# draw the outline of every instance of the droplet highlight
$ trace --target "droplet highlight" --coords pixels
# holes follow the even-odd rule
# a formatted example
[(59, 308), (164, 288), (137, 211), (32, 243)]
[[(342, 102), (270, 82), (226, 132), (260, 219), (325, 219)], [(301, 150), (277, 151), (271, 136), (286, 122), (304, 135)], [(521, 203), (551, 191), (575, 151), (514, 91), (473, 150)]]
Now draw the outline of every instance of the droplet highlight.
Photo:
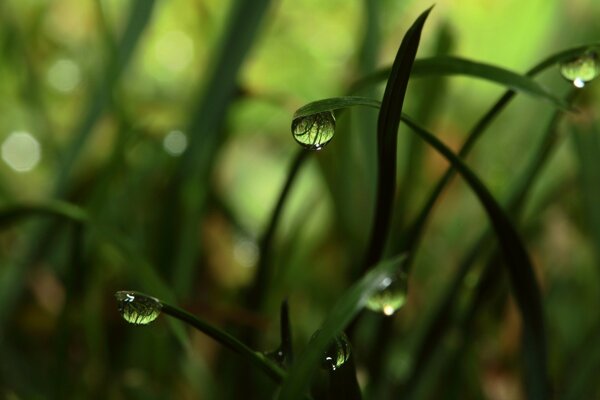
[(589, 51), (582, 55), (568, 60), (561, 64), (560, 69), (561, 74), (564, 78), (573, 83), (574, 86), (578, 88), (583, 88), (586, 83), (596, 78), (600, 73), (600, 61), (597, 53), (593, 51)]
[(377, 292), (375, 293), (367, 300), (366, 307), (367, 308), (375, 312), (382, 313), (387, 316), (391, 316), (398, 310), (403, 307), (406, 302), (407, 296), (407, 276), (404, 272), (385, 279)]
[(154, 321), (160, 314), (162, 307), (161, 302), (156, 298), (134, 291), (119, 291), (115, 293), (118, 304), (118, 310), (122, 317), (129, 323), (137, 325), (145, 325)]
[[(345, 364), (350, 359), (351, 353), (351, 345), (346, 334), (342, 332), (341, 334), (336, 337), (328, 348), (324, 355), (321, 363), (321, 367), (329, 371), (335, 371)], [(315, 338), (319, 334), (320, 330), (314, 333), (312, 338)]]
[(335, 132), (335, 119), (334, 115), (331, 111), (327, 111), (302, 117), (295, 118), (292, 122), (292, 131), (294, 139), (301, 145), (307, 149), (312, 150), (320, 150), (332, 140)]

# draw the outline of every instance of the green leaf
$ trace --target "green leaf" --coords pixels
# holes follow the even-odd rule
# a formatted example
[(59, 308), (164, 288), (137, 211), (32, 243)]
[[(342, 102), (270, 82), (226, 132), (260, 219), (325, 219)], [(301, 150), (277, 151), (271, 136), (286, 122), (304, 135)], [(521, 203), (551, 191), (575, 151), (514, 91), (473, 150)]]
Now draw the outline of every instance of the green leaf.
[(291, 400), (300, 398), (308, 387), (315, 370), (322, 360), (323, 355), (335, 337), (339, 335), (364, 306), (370, 296), (382, 287), (389, 278), (400, 266), (406, 258), (404, 254), (378, 264), (344, 293), (335, 305), (322, 325), (318, 333), (311, 341), (308, 348), (292, 367), (281, 388), (279, 400)]
[(532, 264), (524, 245), (508, 216), (479, 179), (454, 153), (433, 135), (415, 123), (409, 118), (403, 115), (402, 120), (409, 126), (424, 140), (446, 158), (466, 181), (477, 196), (489, 217), (501, 247), (505, 259), (515, 299), (522, 315), (525, 364), (525, 372), (527, 383), (527, 391), (530, 399), (549, 399), (546, 359), (546, 338), (544, 328), (543, 313), (540, 290), (536, 280)]

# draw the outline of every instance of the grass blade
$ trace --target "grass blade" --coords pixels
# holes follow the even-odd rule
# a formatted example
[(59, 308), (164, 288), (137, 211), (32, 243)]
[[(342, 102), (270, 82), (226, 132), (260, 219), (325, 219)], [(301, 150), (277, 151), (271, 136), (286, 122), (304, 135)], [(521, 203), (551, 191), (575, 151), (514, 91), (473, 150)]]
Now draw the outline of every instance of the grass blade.
[(405, 254), (382, 262), (377, 265), (345, 292), (333, 308), (319, 330), (319, 334), (314, 337), (305, 353), (300, 357), (290, 371), (282, 386), (279, 398), (281, 400), (291, 400), (300, 398), (308, 387), (316, 367), (321, 362), (321, 358), (334, 338), (343, 331), (343, 330), (364, 306), (369, 297), (380, 288), (393, 272), (397, 270), (406, 258)]
[(282, 369), (273, 363), (261, 354), (253, 350), (226, 332), (221, 330), (180, 308), (168, 304), (161, 301), (162, 307), (162, 312), (179, 320), (189, 325), (202, 332), (235, 353), (241, 356), (252, 365), (256, 368), (262, 371), (276, 383), (282, 382), (285, 375)]
[(382, 255), (389, 229), (396, 184), (396, 168), (397, 136), (401, 112), (413, 62), (415, 58), (419, 43), (422, 29), (431, 9), (430, 8), (421, 14), (405, 34), (397, 54), (386, 86), (378, 119), (377, 135), (378, 167), (377, 190), (374, 219), (371, 229), (370, 238), (362, 268), (363, 272), (371, 266), (377, 263)]
[[(464, 279), (483, 250), (488, 248), (489, 241), (493, 238), (491, 231), (487, 230), (473, 243), (475, 243), (463, 258), (456, 273), (451, 282), (441, 296), (425, 325), (424, 332), (417, 345), (411, 374), (406, 380), (407, 386), (402, 389), (407, 399), (410, 395), (417, 386), (429, 362), (445, 334), (447, 328), (451, 321), (448, 317), (456, 303), (458, 293), (462, 286)], [(514, 185), (506, 205), (506, 209), (513, 218), (517, 218), (523, 209), (527, 195), (533, 187), (544, 166), (547, 162), (558, 142), (557, 127), (562, 115), (561, 111), (556, 111), (550, 121), (543, 138), (535, 153), (531, 158), (527, 166)], [(567, 98), (569, 103), (578, 92), (573, 92)]]
[(489, 217), (501, 247), (504, 256), (515, 298), (522, 315), (525, 367), (528, 394), (531, 399), (547, 399), (549, 395), (546, 360), (546, 341), (540, 290), (536, 280), (531, 261), (523, 244), (509, 218), (477, 176), (449, 149), (433, 135), (413, 122), (410, 118), (403, 116), (402, 120), (409, 126), (424, 140), (446, 158), (463, 177), (477, 196)]
[[(433, 76), (465, 76), (477, 78), (501, 85), (509, 89), (543, 99), (549, 102), (555, 106), (566, 110), (570, 109), (569, 105), (559, 98), (546, 90), (538, 83), (529, 77), (503, 68), (485, 63), (454, 56), (437, 56), (433, 57), (420, 59), (415, 60), (411, 76), (413, 78)], [(354, 84), (353, 87), (361, 87), (366, 84), (371, 84), (385, 79), (390, 74), (391, 68), (386, 68)]]

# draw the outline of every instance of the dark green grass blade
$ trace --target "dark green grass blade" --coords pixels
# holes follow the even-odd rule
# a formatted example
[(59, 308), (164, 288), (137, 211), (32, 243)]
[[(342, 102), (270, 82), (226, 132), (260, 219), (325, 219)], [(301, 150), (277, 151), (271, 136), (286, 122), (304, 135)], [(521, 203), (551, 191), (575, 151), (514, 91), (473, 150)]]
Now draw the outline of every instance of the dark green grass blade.
[(402, 255), (380, 263), (358, 281), (342, 295), (331, 311), (320, 329), (319, 334), (315, 336), (304, 353), (299, 358), (283, 383), (279, 397), (280, 400), (291, 400), (300, 398), (307, 389), (316, 368), (320, 365), (322, 356), (326, 351), (329, 345), (336, 336), (341, 333), (350, 322), (364, 306), (367, 300), (393, 272), (398, 270), (406, 257)]
[[(451, 321), (449, 317), (454, 306), (465, 277), (484, 250), (489, 248), (489, 243), (493, 236), (491, 231), (487, 230), (473, 243), (475, 243), (463, 258), (456, 273), (448, 287), (444, 292), (427, 321), (423, 330), (423, 334), (416, 348), (413, 367), (411, 375), (406, 381), (405, 393), (411, 393), (417, 385), (431, 358), (437, 350), (440, 343), (446, 332)], [(531, 158), (527, 166), (513, 185), (506, 207), (510, 215), (515, 219), (520, 215), (524, 207), (527, 195), (532, 189), (543, 168), (547, 163), (558, 142), (557, 127), (562, 115), (561, 111), (556, 111), (550, 121), (540, 144)], [(570, 104), (575, 93), (567, 97)]]
[(534, 399), (547, 399), (549, 395), (546, 360), (546, 338), (544, 328), (543, 313), (540, 290), (536, 280), (532, 264), (524, 246), (509, 218), (490, 193), (477, 177), (457, 156), (434, 136), (413, 122), (410, 118), (403, 116), (402, 120), (408, 125), (424, 140), (448, 160), (467, 182), (480, 201), (489, 217), (501, 247), (504, 256), (516, 302), (521, 312), (523, 323), (523, 349), (525, 361), (525, 373), (529, 398)]
[(276, 383), (282, 382), (285, 375), (282, 369), (269, 360), (261, 354), (253, 350), (228, 333), (204, 321), (180, 308), (161, 302), (162, 306), (162, 312), (179, 320), (189, 325), (202, 332), (233, 352), (241, 356), (255, 368), (262, 371)]
[[(489, 81), (503, 86), (509, 89), (543, 99), (560, 108), (569, 109), (569, 105), (556, 96), (546, 90), (538, 83), (526, 76), (500, 67), (459, 57), (451, 56), (437, 56), (428, 58), (420, 59), (415, 60), (411, 76), (413, 78), (433, 76), (465, 76)], [(354, 84), (354, 87), (361, 87), (367, 84), (373, 84), (385, 79), (390, 73), (391, 69), (387, 68)]]
[[(418, 245), (422, 237), (425, 226), (435, 204), (446, 186), (454, 176), (455, 172), (452, 165), (438, 182), (424, 203), (424, 205), (407, 232), (405, 241), (400, 242), (395, 251), (410, 251), (410, 254), (414, 254), (414, 250)], [(470, 152), (477, 141), (483, 134), (489, 126), (500, 113), (510, 102), (516, 94), (513, 90), (509, 90), (502, 95), (496, 102), (477, 122), (468, 135), (458, 154), (460, 158), (465, 158)], [(551, 55), (528, 71), (526, 75), (532, 77), (547, 69), (584, 51), (591, 46), (579, 46)], [(407, 265), (409, 270), (412, 263), (410, 259)]]
[(400, 118), (411, 70), (419, 44), (421, 32), (431, 9), (431, 7), (419, 16), (404, 36), (396, 57), (386, 86), (378, 119), (377, 138), (378, 169), (377, 188), (374, 219), (371, 229), (369, 242), (364, 261), (361, 267), (363, 271), (375, 264), (380, 260), (389, 231), (389, 225), (391, 220), (392, 208), (396, 185), (396, 170), (397, 136)]
[(289, 367), (293, 362), (294, 355), (293, 352), (293, 345), (291, 324), (289, 316), (289, 307), (287, 299), (282, 302), (280, 313), (280, 339), (281, 341), (280, 348), (283, 358), (283, 362), (284, 366)]

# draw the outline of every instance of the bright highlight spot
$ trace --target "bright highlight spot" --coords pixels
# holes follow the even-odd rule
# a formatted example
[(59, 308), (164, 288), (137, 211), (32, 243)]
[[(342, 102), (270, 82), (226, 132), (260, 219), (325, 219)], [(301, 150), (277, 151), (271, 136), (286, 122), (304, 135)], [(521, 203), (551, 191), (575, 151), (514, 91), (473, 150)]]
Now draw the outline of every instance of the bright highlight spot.
[(585, 82), (580, 78), (577, 78), (573, 81), (573, 85), (578, 88), (583, 88), (585, 86)]
[(47, 71), (47, 79), (50, 85), (60, 92), (69, 92), (76, 88), (81, 79), (79, 66), (73, 61), (66, 59), (62, 59), (55, 62)]
[(154, 49), (154, 54), (157, 61), (165, 68), (174, 72), (179, 72), (185, 69), (193, 61), (194, 53), (193, 42), (188, 35), (183, 32), (178, 30), (175, 30), (164, 33), (156, 43)]
[(27, 132), (13, 132), (5, 139), (2, 145), (1, 152), (2, 158), (7, 165), (17, 172), (26, 172), (32, 170), (39, 162), (41, 158), (41, 149), (39, 143), (36, 138)]
[(259, 256), (259, 249), (257, 245), (251, 240), (247, 239), (239, 239), (235, 241), (233, 252), (234, 257), (238, 262), (244, 266), (249, 268), (255, 266), (258, 260)]
[(395, 309), (392, 305), (388, 304), (387, 304), (383, 307), (382, 311), (384, 315), (389, 316), (393, 315), (395, 313)]
[(173, 156), (178, 156), (182, 154), (186, 150), (188, 142), (187, 137), (184, 133), (178, 130), (175, 130), (168, 133), (165, 137), (163, 141), (163, 146), (166, 152)]

